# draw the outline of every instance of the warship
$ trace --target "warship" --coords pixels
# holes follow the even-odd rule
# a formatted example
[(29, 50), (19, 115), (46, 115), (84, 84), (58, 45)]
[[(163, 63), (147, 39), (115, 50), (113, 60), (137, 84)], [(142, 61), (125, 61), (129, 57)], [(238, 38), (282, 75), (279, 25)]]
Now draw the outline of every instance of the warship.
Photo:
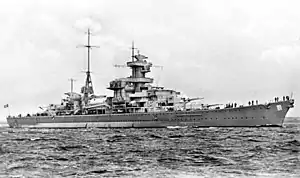
[(129, 61), (123, 66), (131, 68), (131, 76), (123, 78), (119, 78), (111, 81), (106, 89), (113, 90), (113, 96), (96, 95), (92, 84), (90, 68), (90, 49), (97, 46), (90, 45), (90, 30), (87, 31), (88, 41), (86, 46), (88, 53), (88, 64), (86, 74), (85, 85), (81, 88), (81, 92), (77, 93), (73, 91), (73, 80), (71, 80), (71, 92), (66, 93), (60, 104), (51, 104), (38, 113), (24, 116), (20, 115), (16, 116), (8, 116), (7, 121), (8, 125), (13, 128), (91, 128), (95, 127), (100, 128), (148, 128), (171, 127), (241, 127), (282, 126), (286, 115), (290, 108), (294, 107), (294, 98), (285, 95), (282, 99), (277, 97), (273, 100), (260, 105), (257, 101), (249, 101), (247, 105), (237, 105), (236, 103), (224, 104), (199, 104), (193, 108), (191, 103), (204, 98), (191, 98), (183, 97), (179, 91), (153, 85), (153, 78), (146, 77), (147, 73), (151, 72), (151, 68), (155, 67), (151, 62), (147, 61), (148, 57), (137, 52), (133, 42), (131, 49), (131, 61)]

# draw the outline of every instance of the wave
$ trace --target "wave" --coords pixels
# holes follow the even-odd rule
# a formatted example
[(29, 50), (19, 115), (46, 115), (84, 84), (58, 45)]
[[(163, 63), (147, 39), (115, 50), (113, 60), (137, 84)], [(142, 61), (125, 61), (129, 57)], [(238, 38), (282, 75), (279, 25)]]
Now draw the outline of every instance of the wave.
[[(7, 128), (2, 128), (0, 134), (0, 176), (6, 177), (17, 175), (21, 172), (24, 177), (38, 177), (38, 175), (52, 175), (48, 177), (81, 177), (116, 177), (120, 176), (135, 177), (177, 177), (181, 175), (196, 175), (193, 177), (259, 177), (281, 175), (276, 177), (296, 177), (299, 160), (299, 151), (300, 141), (299, 136), (299, 123), (297, 127), (281, 128), (231, 128), (203, 129), (195, 128), (173, 129), (66, 129), (36, 129), (32, 130)], [(5, 172), (9, 172), (9, 175), (5, 176)]]

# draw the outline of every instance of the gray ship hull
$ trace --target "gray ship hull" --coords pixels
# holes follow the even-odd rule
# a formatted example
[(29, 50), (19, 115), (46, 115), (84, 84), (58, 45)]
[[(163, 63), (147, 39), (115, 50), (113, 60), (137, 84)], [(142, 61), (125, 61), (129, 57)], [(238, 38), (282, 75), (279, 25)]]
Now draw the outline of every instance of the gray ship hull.
[(200, 110), (188, 111), (141, 113), (111, 114), (87, 115), (48, 116), (15, 117), (7, 117), (8, 125), (13, 128), (94, 128), (148, 128), (171, 127), (181, 126), (196, 127), (248, 127), (271, 126), (282, 126), (285, 117), (288, 111), (293, 105), (293, 100), (280, 102), (242, 107), (221, 109)]

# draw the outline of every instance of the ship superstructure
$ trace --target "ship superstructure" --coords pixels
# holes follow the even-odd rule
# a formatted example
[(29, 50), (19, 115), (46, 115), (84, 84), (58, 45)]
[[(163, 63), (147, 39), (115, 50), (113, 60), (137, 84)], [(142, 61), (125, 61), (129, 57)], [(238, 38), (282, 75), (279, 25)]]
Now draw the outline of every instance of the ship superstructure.
[[(148, 57), (139, 52), (135, 52), (136, 49), (133, 42), (131, 49), (131, 61), (126, 62), (126, 67), (131, 68), (131, 75), (127, 77), (115, 79), (109, 83), (107, 89), (112, 90), (113, 96), (109, 97), (95, 95), (91, 77), (90, 64), (90, 49), (97, 46), (90, 45), (90, 37), (91, 33), (88, 29), (88, 44), (83, 46), (88, 49), (88, 65), (86, 73), (85, 85), (81, 89), (81, 93), (77, 93), (73, 91), (73, 80), (71, 80), (71, 91), (66, 93), (66, 98), (62, 99), (61, 104), (51, 104), (47, 107), (42, 112), (31, 115), (14, 117), (7, 117), (7, 121), (10, 127), (50, 128), (75, 128), (98, 127), (157, 127), (180, 126), (217, 127), (232, 127), (237, 126), (241, 127), (254, 126), (282, 126), (285, 116), (289, 109), (293, 107), (294, 101), (291, 97), (287, 96), (280, 100), (277, 97), (274, 102), (270, 102), (261, 104), (250, 102), (248, 106), (233, 104), (222, 105), (218, 104), (202, 104), (197, 107), (191, 108), (186, 107), (187, 103), (195, 100), (199, 100), (204, 98), (188, 98), (182, 97), (178, 91), (157, 86), (153, 86), (153, 78), (147, 77), (147, 73), (151, 72), (151, 68), (154, 67), (152, 63), (148, 61)], [(101, 98), (103, 101), (96, 101)]]
[(164, 89), (164, 87), (155, 87), (151, 85), (153, 82), (153, 78), (146, 77), (147, 73), (151, 72), (152, 63), (147, 61), (148, 57), (139, 53), (135, 54), (134, 42), (132, 45), (132, 61), (127, 62), (127, 67), (131, 68), (131, 76), (124, 78), (115, 79), (109, 83), (108, 89), (112, 90), (114, 93), (113, 97), (109, 98), (109, 102), (112, 107), (112, 112), (132, 113), (139, 112), (147, 112), (170, 111), (177, 110), (176, 106), (179, 107), (181, 98), (179, 96), (180, 92), (176, 92), (175, 90), (168, 89)]

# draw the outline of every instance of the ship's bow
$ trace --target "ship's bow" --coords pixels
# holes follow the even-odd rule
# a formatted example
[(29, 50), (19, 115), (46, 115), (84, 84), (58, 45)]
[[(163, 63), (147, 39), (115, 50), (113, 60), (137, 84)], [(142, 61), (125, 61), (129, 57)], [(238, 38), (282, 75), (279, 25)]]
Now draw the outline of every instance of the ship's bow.
[(289, 109), (294, 107), (294, 99), (289, 99), (291, 100), (283, 101), (278, 103), (274, 103), (271, 107), (271, 112), (269, 112), (267, 117), (273, 119), (270, 119), (270, 125), (277, 126), (282, 126), (284, 122), (286, 115), (289, 110)]

